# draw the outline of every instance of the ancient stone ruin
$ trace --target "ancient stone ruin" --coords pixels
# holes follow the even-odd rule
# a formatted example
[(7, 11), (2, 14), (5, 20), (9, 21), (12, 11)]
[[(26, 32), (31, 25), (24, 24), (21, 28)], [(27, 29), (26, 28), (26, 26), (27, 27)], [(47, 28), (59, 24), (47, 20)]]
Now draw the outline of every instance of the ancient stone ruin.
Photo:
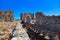
[(1, 11), (0, 12), (0, 22), (4, 21), (5, 22), (12, 22), (14, 19), (14, 12), (13, 11), (9, 11), (5, 10), (7, 11), (3, 10)]

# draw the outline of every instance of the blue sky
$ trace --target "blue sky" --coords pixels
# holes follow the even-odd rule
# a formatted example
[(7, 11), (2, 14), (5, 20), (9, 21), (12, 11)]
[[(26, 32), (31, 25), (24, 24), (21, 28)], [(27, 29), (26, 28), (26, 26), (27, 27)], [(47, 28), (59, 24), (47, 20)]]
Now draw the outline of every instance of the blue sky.
[(37, 11), (44, 12), (45, 15), (60, 15), (60, 0), (0, 0), (0, 10), (14, 10), (14, 18), (16, 19), (20, 19), (20, 13), (23, 12), (23, 13), (27, 12), (36, 13)]

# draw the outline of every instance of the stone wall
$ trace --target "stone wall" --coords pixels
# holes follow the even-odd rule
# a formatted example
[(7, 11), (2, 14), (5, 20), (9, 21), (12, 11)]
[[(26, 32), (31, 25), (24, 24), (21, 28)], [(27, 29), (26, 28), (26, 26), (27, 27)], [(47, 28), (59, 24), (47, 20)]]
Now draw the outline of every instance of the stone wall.
[(22, 12), (21, 16), (21, 20), (25, 22), (29, 22), (32, 21), (30, 20), (34, 18), (34, 14), (28, 13), (23, 14)]
[(12, 22), (14, 20), (14, 16), (13, 11), (0, 11), (0, 22), (4, 21), (5, 22)]

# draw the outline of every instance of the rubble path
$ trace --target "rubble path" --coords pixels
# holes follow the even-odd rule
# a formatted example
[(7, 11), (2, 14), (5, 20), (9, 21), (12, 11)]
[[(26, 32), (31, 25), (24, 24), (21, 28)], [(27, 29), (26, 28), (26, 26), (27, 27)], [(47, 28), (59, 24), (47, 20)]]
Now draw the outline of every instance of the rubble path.
[(24, 29), (23, 28), (21, 23), (19, 21), (16, 25), (15, 29), (12, 35), (13, 35), (13, 39), (12, 37), (11, 40), (30, 40), (29, 36), (28, 35)]

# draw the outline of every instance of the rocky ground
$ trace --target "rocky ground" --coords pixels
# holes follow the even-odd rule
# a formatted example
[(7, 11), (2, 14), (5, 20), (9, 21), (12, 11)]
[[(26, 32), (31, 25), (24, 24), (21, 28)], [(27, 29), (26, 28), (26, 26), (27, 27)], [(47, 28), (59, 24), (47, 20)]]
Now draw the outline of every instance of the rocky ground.
[(14, 36), (10, 39), (13, 40), (30, 40), (28, 35), (24, 29), (23, 28), (21, 23), (19, 21), (16, 25), (15, 30), (14, 29), (12, 36)]
[[(0, 40), (53, 40), (51, 38), (49, 39), (44, 38), (45, 36), (45, 34), (40, 32), (41, 27), (37, 27), (37, 25), (32, 25), (28, 23), (21, 23), (21, 21), (16, 21), (18, 22), (14, 21), (16, 22), (5, 22), (1, 23), (0, 21)], [(59, 40), (57, 35), (54, 40)], [(52, 34), (51, 31), (50, 34)], [(40, 35), (43, 34), (43, 36)], [(5, 25), (5, 26), (4, 27), (4, 25)], [(45, 33), (45, 30), (44, 31)], [(38, 33), (39, 32), (41, 33)]]
[(30, 40), (28, 35), (24, 29), (23, 28), (21, 23), (19, 22), (21, 21), (16, 21), (12, 22), (0, 22), (0, 40)]

